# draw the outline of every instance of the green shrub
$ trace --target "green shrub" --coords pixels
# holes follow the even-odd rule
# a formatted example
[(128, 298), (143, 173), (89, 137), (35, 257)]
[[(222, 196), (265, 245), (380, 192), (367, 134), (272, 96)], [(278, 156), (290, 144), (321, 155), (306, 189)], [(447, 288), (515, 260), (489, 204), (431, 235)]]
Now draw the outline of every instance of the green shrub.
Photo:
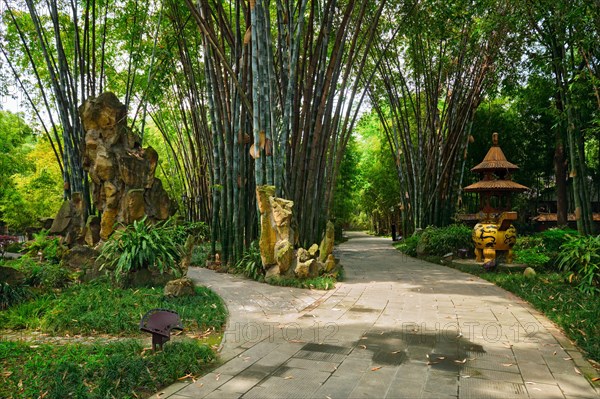
[(535, 234), (535, 237), (541, 238), (543, 245), (548, 253), (553, 253), (558, 254), (561, 250), (561, 246), (572, 238), (578, 236), (579, 234), (576, 230), (566, 229), (552, 228), (539, 233)]
[(186, 241), (188, 236), (193, 235), (197, 243), (206, 240), (209, 235), (209, 228), (207, 224), (203, 222), (187, 222), (179, 224), (176, 224), (171, 220), (166, 223), (173, 224), (172, 230), (167, 231), (167, 234), (171, 234), (173, 241), (181, 245), (184, 245)]
[(576, 279), (579, 283), (579, 288), (582, 292), (589, 293), (593, 293), (598, 292), (600, 283), (600, 236), (595, 237), (591, 236), (571, 237), (569, 235), (569, 239), (561, 246), (561, 251), (558, 258), (560, 268), (571, 273), (571, 279)]
[(543, 267), (550, 261), (550, 257), (545, 254), (542, 247), (530, 248), (515, 250), (515, 262), (525, 264), (532, 267)]
[(420, 237), (418, 247), (424, 254), (436, 256), (442, 256), (451, 252), (456, 254), (458, 249), (465, 248), (472, 252), (473, 247), (472, 236), (472, 229), (464, 225), (455, 224), (448, 226), (439, 228), (435, 227), (429, 227), (424, 230)]
[(25, 244), (25, 250), (28, 255), (35, 258), (41, 257), (41, 260), (51, 263), (59, 263), (66, 248), (62, 244), (59, 236), (49, 236), (48, 230), (43, 230), (38, 233), (33, 235), (35, 239)]
[(236, 272), (242, 273), (248, 277), (255, 280), (259, 280), (264, 277), (265, 272), (262, 263), (258, 241), (255, 241), (250, 244), (249, 248), (247, 248), (242, 257), (236, 264), (235, 267)]
[(562, 229), (554, 228), (528, 236), (518, 237), (515, 245), (513, 249), (516, 255), (516, 261), (524, 263), (532, 266), (558, 268), (558, 259), (561, 245), (567, 241), (569, 237), (577, 236), (577, 231), (569, 229)]
[(195, 246), (192, 252), (191, 260), (191, 264), (197, 266), (204, 266), (209, 256), (211, 248), (211, 244), (207, 242), (203, 242)]
[(117, 230), (102, 247), (99, 258), (102, 262), (101, 268), (108, 269), (109, 273), (119, 283), (124, 276), (131, 272), (143, 269), (158, 270), (161, 274), (171, 272), (177, 276), (178, 270), (178, 264), (183, 254), (183, 248), (178, 238), (174, 224), (170, 221), (153, 225), (146, 222), (146, 217), (140, 221), (136, 221), (122, 230)]
[(412, 236), (404, 238), (399, 242), (393, 245), (395, 248), (399, 250), (405, 254), (409, 256), (413, 256), (414, 257), (418, 255), (416, 250), (420, 239), (420, 234), (413, 234)]

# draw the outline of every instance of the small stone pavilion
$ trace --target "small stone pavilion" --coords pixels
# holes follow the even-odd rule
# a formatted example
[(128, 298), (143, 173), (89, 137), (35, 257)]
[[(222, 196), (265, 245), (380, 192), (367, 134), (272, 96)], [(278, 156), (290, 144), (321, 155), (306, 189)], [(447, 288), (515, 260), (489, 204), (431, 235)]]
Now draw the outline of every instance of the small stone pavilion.
[(518, 166), (508, 161), (498, 144), (498, 133), (492, 133), (492, 146), (481, 163), (470, 170), (481, 175), (481, 180), (464, 188), (465, 192), (479, 193), (479, 210), (476, 216), (479, 222), (475, 225), (472, 236), (475, 246), (476, 262), (488, 262), (496, 259), (498, 255), (504, 255), (506, 263), (512, 263), (513, 257), (512, 249), (516, 241), (516, 230), (512, 224), (517, 218), (517, 212), (511, 210), (511, 194), (528, 190), (529, 188), (513, 181), (511, 176), (514, 171), (519, 170)]

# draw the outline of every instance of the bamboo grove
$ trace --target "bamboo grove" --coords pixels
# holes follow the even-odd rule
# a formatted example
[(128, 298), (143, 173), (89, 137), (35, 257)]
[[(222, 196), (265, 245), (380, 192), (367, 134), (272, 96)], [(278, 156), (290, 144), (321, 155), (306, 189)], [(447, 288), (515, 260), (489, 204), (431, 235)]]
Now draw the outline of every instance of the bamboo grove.
[(224, 260), (237, 259), (256, 236), (257, 217), (254, 193), (256, 185), (275, 185), (279, 196), (294, 200), (294, 211), (301, 244), (308, 245), (320, 241), (331, 208), (336, 174), (360, 104), (358, 81), (364, 73), (368, 51), (377, 33), (376, 27), (385, 3), (381, 2), (376, 9), (370, 2), (308, 1), (268, 1), (199, 2), (186, 1), (203, 38), (207, 100), (210, 116), (214, 163), (212, 168), (213, 202), (212, 226), (213, 242), (220, 241)]
[[(135, 0), (44, 0), (3, 0), (0, 54), (3, 82), (12, 76), (51, 143), (64, 175), (65, 198), (78, 191), (89, 199), (88, 180), (81, 164), (82, 130), (77, 109), (86, 98), (110, 89), (129, 107), (130, 125), (148, 145), (150, 128), (160, 132), (160, 146), (165, 147), (161, 173), (179, 203), (181, 216), (190, 221), (204, 221), (211, 226), (213, 253), (220, 252), (223, 262), (233, 264), (259, 235), (255, 190), (260, 185), (275, 185), (278, 196), (294, 201), (294, 224), (303, 247), (320, 241), (334, 206), (336, 183), (345, 151), (360, 114), (374, 110), (395, 162), (400, 191), (398, 197), (404, 231), (450, 222), (460, 202), (467, 175), (466, 155), (471, 144), (473, 118), (482, 100), (499, 92), (502, 81), (518, 75), (522, 58), (535, 51), (555, 80), (554, 107), (559, 120), (551, 133), (556, 137), (556, 183), (560, 220), (566, 220), (566, 181), (569, 177), (581, 232), (592, 231), (590, 200), (583, 142), (592, 120), (577, 109), (576, 101), (598, 97), (598, 9), (592, 0), (540, 2), (498, 0), (445, 2), (440, 0), (378, 1), (334, 0), (164, 0), (152, 3)], [(575, 94), (583, 84), (593, 88), (584, 95)], [(600, 111), (600, 99), (591, 108)]]

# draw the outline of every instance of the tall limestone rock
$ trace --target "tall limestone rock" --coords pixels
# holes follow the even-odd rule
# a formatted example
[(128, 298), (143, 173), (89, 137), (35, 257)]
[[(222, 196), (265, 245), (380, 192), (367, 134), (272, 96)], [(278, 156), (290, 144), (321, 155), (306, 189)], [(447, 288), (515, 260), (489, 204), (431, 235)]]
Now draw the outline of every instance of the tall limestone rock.
[(127, 119), (126, 108), (113, 93), (107, 92), (95, 98), (88, 98), (78, 110), (85, 130), (84, 169), (88, 172), (93, 184), (92, 201), (101, 214), (99, 238), (106, 240), (113, 232), (116, 223), (129, 224), (146, 216), (151, 220), (164, 220), (174, 213), (175, 207), (164, 189), (160, 180), (154, 176), (158, 161), (158, 153), (151, 147), (141, 148), (139, 137), (127, 127)]

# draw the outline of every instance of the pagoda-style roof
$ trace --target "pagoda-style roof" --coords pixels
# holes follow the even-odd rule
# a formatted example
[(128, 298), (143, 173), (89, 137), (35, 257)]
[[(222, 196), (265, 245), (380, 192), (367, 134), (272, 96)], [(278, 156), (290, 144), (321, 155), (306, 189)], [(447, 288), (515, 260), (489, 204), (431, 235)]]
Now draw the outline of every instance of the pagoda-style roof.
[(464, 188), (464, 191), (469, 192), (496, 192), (500, 191), (521, 192), (528, 190), (528, 187), (522, 185), (511, 180), (481, 180)]
[(480, 173), (498, 171), (513, 171), (519, 169), (517, 165), (513, 164), (507, 160), (502, 150), (498, 145), (498, 134), (494, 133), (492, 138), (493, 146), (491, 147), (481, 163), (472, 168), (471, 171)]

